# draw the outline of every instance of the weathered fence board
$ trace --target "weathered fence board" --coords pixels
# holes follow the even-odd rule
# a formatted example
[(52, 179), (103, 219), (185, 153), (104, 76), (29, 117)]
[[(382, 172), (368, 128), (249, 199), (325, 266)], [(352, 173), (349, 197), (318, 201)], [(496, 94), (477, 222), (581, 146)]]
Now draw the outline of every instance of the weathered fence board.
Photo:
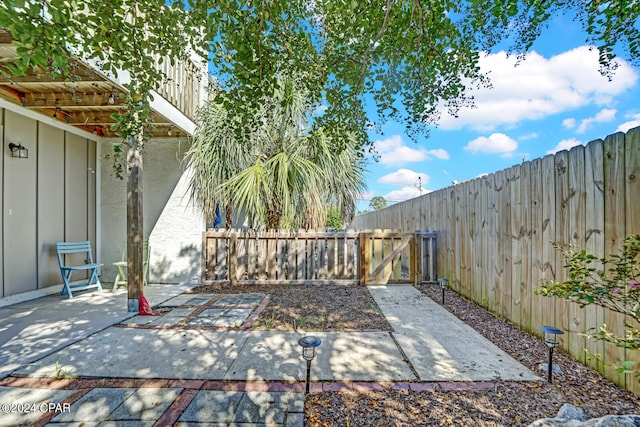
[(533, 288), (531, 280), (532, 275), (531, 232), (531, 162), (526, 162), (521, 165), (520, 184), (520, 208), (521, 212), (520, 225), (520, 237), (522, 250), (520, 268), (521, 268), (520, 279), (521, 311), (520, 320), (521, 329), (531, 330)]
[[(542, 279), (544, 266), (542, 254), (545, 245), (542, 239), (543, 225), (543, 198), (542, 169), (542, 159), (536, 159), (531, 162), (530, 178), (531, 186), (530, 204), (531, 208), (531, 274), (529, 286), (533, 291)], [(536, 330), (540, 325), (544, 325), (544, 300), (549, 299), (540, 296), (533, 293), (532, 298), (531, 319), (529, 323), (530, 331)]]
[[(418, 229), (435, 229), (438, 234), (438, 249), (435, 255), (439, 266), (438, 273), (449, 279), (451, 288), (534, 334), (540, 336), (539, 326), (552, 325), (565, 329), (561, 344), (564, 350), (604, 373), (607, 377), (640, 395), (640, 388), (636, 381), (618, 374), (610, 366), (619, 365), (625, 358), (640, 359), (640, 352), (627, 352), (612, 345), (585, 339), (578, 334), (590, 328), (599, 328), (604, 322), (620, 335), (624, 333), (624, 316), (593, 306), (583, 308), (552, 298), (542, 297), (533, 293), (543, 280), (563, 280), (566, 276), (563, 257), (552, 247), (552, 242), (578, 244), (599, 257), (618, 252), (626, 235), (640, 233), (640, 217), (637, 206), (640, 195), (640, 127), (625, 134), (619, 133), (574, 149), (569, 152), (563, 151), (480, 178), (427, 194), (415, 199), (357, 217), (351, 226), (362, 228), (400, 227), (405, 233)], [(591, 356), (585, 360), (581, 347), (585, 347)]]
[(521, 197), (521, 165), (516, 165), (511, 168), (510, 183), (510, 231), (509, 236), (511, 243), (511, 268), (507, 268), (511, 273), (511, 315), (510, 317), (515, 325), (521, 326), (522, 298), (521, 292), (522, 280), (522, 258), (523, 254), (522, 241), (522, 226), (521, 222), (522, 218)]
[(487, 181), (487, 202), (488, 236), (486, 254), (486, 259), (481, 267), (487, 271), (487, 308), (491, 309), (496, 306), (497, 297), (496, 288), (496, 269), (493, 263), (497, 257), (497, 247), (495, 243), (498, 241), (497, 228), (498, 213), (497, 202), (497, 193), (495, 187), (495, 174), (489, 174)]
[[(569, 239), (570, 243), (580, 248), (585, 248), (586, 228), (585, 217), (586, 213), (585, 208), (585, 185), (584, 146), (580, 145), (572, 148), (569, 152), (568, 161), (568, 174), (569, 196), (568, 206), (570, 229), (570, 234)], [(572, 332), (569, 336), (568, 350), (574, 359), (584, 362), (585, 358), (584, 350), (586, 346), (586, 340), (583, 334), (585, 327), (585, 311), (575, 303), (570, 303), (568, 306), (568, 329)]]
[(482, 180), (473, 181), (473, 191), (474, 221), (475, 223), (473, 235), (474, 250), (475, 256), (472, 265), (472, 275), (477, 286), (473, 287), (476, 300), (482, 302), (484, 291), (484, 282), (482, 270), (480, 267), (482, 256), (482, 242), (485, 240), (483, 235), (484, 231), (483, 227), (485, 211), (483, 212), (481, 190), (482, 184)]
[[(604, 151), (604, 164), (605, 192), (605, 254), (618, 253), (622, 248), (622, 244), (625, 237), (626, 220), (625, 215), (625, 196), (624, 192), (625, 178), (624, 168), (625, 164), (624, 134), (609, 135), (605, 140)], [(625, 386), (625, 377), (615, 373), (615, 366), (620, 366), (625, 359), (626, 353), (624, 349), (613, 346), (605, 346), (605, 374), (610, 377), (621, 386)], [(623, 335), (625, 331), (624, 323), (625, 317), (618, 313), (607, 310), (604, 321), (612, 332), (619, 335)]]
[[(625, 215), (626, 221), (625, 227), (627, 231), (640, 229), (640, 215), (638, 207), (640, 200), (640, 133), (631, 133), (625, 140), (625, 195), (626, 199), (625, 203), (626, 209)], [(636, 379), (631, 374), (627, 374), (627, 383), (635, 394), (640, 393), (640, 385)], [(636, 362), (640, 362), (640, 352), (636, 351), (627, 351), (626, 355), (628, 359)], [(625, 320), (636, 328), (640, 327), (632, 316), (628, 316)]]
[(503, 180), (502, 201), (502, 224), (501, 239), (504, 246), (502, 273), (503, 280), (502, 307), (502, 316), (507, 319), (512, 319), (512, 308), (513, 304), (512, 299), (512, 243), (511, 216), (511, 169), (505, 171)]
[[(604, 249), (604, 183), (603, 154), (603, 141), (597, 140), (587, 145), (585, 151), (585, 175), (586, 233), (585, 240), (586, 250), (600, 259), (605, 256)], [(603, 341), (587, 340), (586, 349), (589, 354), (591, 366), (603, 374), (604, 368), (602, 361), (594, 355), (604, 355), (604, 345)], [(585, 307), (585, 329), (597, 329), (604, 321), (604, 308), (593, 305)]]
[[(564, 246), (570, 243), (571, 220), (568, 207), (569, 197), (568, 166), (568, 151), (561, 151), (555, 155), (555, 186), (556, 226), (556, 233), (554, 241)], [(569, 325), (568, 308), (568, 304), (559, 299), (554, 299), (555, 305), (555, 324), (563, 325), (566, 329)], [(560, 267), (564, 265), (564, 260), (561, 252), (554, 251), (556, 268), (555, 271), (555, 281), (564, 281), (566, 278), (566, 270)], [(563, 347), (568, 350), (569, 334), (564, 334), (559, 339)]]
[[(555, 182), (554, 178), (555, 174), (555, 165), (554, 156), (549, 155), (542, 158), (542, 187), (543, 191), (542, 200), (542, 233), (541, 237), (542, 245), (542, 257), (543, 261), (542, 280), (555, 280), (556, 267), (560, 268), (555, 261), (555, 251), (551, 243), (556, 240), (555, 234), (556, 222)], [(543, 318), (540, 326), (545, 325), (557, 325), (555, 322), (555, 302), (553, 298), (543, 298)], [(533, 332), (540, 333), (537, 327)]]

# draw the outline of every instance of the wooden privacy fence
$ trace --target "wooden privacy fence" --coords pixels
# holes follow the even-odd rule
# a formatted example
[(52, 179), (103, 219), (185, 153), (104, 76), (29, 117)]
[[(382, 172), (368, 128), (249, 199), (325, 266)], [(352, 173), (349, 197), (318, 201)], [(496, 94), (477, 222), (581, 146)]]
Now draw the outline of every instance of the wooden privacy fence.
[(273, 231), (207, 230), (203, 237), (203, 266), (202, 283), (224, 282), (248, 284), (266, 283), (273, 284), (291, 284), (349, 282), (365, 284), (398, 283), (415, 283), (419, 281), (436, 281), (435, 255), (436, 235), (432, 232), (396, 233), (386, 230), (379, 230), (362, 232), (351, 230), (330, 232), (322, 231)]
[[(565, 281), (566, 275), (562, 254), (554, 250), (552, 243), (574, 244), (599, 257), (619, 252), (625, 236), (640, 233), (640, 127), (625, 134), (619, 133), (542, 158), (530, 161), (373, 212), (356, 217), (352, 225), (359, 228), (392, 227), (407, 231), (429, 227), (438, 233), (437, 255), (439, 275), (449, 279), (449, 283), (456, 291), (524, 330), (539, 335), (539, 326), (552, 325), (566, 330), (561, 339), (561, 347), (576, 359), (598, 370), (610, 379), (640, 395), (640, 385), (633, 376), (617, 374), (614, 368), (626, 360), (640, 361), (640, 352), (628, 350), (585, 338), (583, 332), (591, 328), (598, 328), (604, 323), (618, 335), (625, 335), (625, 321), (633, 323), (633, 319), (593, 305), (581, 308), (577, 304), (535, 294), (534, 290), (545, 280)], [(603, 356), (586, 358), (585, 348), (593, 355)]]

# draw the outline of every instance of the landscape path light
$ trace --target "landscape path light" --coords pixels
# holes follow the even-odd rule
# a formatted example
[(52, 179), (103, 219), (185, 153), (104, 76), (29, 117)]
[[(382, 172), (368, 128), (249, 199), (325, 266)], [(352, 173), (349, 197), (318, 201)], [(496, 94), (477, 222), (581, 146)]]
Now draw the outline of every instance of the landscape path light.
[(448, 284), (448, 279), (446, 278), (440, 278), (438, 279), (442, 293), (442, 303), (444, 306), (445, 298), (445, 290)]
[(552, 383), (552, 376), (553, 366), (552, 362), (553, 350), (558, 344), (558, 335), (564, 334), (563, 330), (550, 326), (543, 326), (539, 328), (543, 333), (543, 340), (545, 344), (548, 348), (548, 362), (547, 366), (548, 376), (548, 383)]
[(297, 341), (302, 348), (302, 355), (306, 362), (307, 369), (306, 372), (306, 389), (305, 394), (309, 394), (310, 379), (310, 375), (311, 361), (315, 358), (316, 354), (316, 349), (321, 343), (320, 338), (313, 336), (306, 336)]

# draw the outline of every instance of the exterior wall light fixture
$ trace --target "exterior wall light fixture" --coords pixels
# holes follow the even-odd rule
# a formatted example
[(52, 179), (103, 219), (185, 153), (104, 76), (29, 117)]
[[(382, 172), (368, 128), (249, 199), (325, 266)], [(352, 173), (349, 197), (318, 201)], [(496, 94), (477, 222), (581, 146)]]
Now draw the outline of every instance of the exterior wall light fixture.
[(9, 148), (11, 152), (12, 157), (21, 158), (28, 158), (28, 149), (24, 147), (21, 143), (16, 144), (14, 143), (10, 143)]

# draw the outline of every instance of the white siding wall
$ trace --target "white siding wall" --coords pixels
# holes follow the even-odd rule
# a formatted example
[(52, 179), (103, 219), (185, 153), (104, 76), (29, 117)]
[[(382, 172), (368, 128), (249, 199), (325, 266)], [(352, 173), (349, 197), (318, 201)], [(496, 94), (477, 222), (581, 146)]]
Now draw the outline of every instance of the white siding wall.
[[(101, 280), (107, 283), (115, 278), (115, 272), (112, 263), (121, 260), (126, 243), (126, 181), (115, 179), (111, 162), (103, 157), (112, 151), (111, 142), (101, 141), (99, 146), (88, 137), (36, 118), (28, 113), (22, 114), (16, 108), (0, 108), (0, 145), (4, 148), (0, 160), (0, 185), (2, 192), (0, 205), (0, 306), (58, 291), (62, 282), (56, 260), (55, 243), (64, 240), (91, 240), (95, 253), (100, 249), (99, 262), (106, 264), (101, 273)], [(165, 283), (195, 283), (200, 277), (202, 233), (204, 229), (204, 221), (198, 210), (189, 205), (187, 192), (188, 182), (181, 160), (186, 149), (186, 141), (154, 141), (144, 148), (144, 232), (151, 245), (151, 281)], [(11, 158), (9, 143), (22, 143), (29, 151), (29, 159)]]
[[(95, 199), (95, 179), (90, 168), (95, 165), (95, 142), (9, 109), (0, 109), (2, 118), (1, 139), (3, 149), (0, 185), (3, 193), (1, 211), (1, 238), (2, 284), (0, 298), (13, 296), (48, 289), (62, 283), (56, 260), (55, 243), (62, 240), (91, 240), (95, 248), (95, 206), (90, 206)], [(20, 143), (30, 151), (28, 159), (12, 158), (9, 143)]]

